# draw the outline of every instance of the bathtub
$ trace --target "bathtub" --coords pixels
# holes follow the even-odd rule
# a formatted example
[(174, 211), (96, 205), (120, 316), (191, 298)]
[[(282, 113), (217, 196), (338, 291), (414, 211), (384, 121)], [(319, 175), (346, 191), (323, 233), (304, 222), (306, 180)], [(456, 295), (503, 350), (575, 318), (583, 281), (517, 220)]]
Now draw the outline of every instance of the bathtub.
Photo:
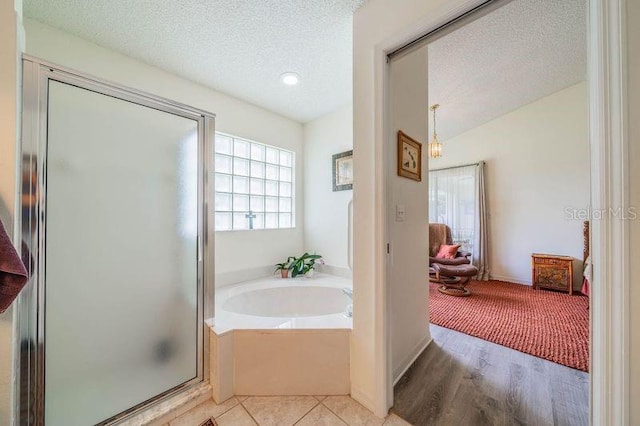
[(310, 278), (304, 277), (283, 279), (279, 277), (270, 277), (217, 288), (215, 300), (215, 318), (209, 321), (215, 332), (222, 333), (232, 329), (317, 329), (352, 328), (352, 319), (345, 314), (352, 301), (342, 290), (352, 288), (352, 281), (345, 278), (319, 273)]
[(351, 280), (326, 274), (316, 274), (311, 278), (283, 279), (279, 277), (271, 277), (217, 288), (215, 298), (215, 318), (206, 321), (210, 328), (210, 379), (214, 400), (219, 403), (234, 395), (347, 395), (350, 391), (350, 337), (353, 319), (346, 315), (347, 307), (353, 301), (341, 290), (353, 288)]

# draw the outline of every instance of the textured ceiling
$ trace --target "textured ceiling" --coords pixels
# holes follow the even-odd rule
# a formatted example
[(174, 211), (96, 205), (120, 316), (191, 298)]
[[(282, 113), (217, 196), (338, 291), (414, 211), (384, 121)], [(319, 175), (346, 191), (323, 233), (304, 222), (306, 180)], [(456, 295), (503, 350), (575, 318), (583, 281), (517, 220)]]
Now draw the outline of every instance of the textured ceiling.
[(587, 25), (586, 0), (514, 0), (506, 5), (431, 43), (428, 48), (429, 68), (429, 104), (441, 104), (437, 114), (437, 129), (440, 140), (444, 141), (543, 97), (586, 79), (586, 31)]
[[(332, 111), (350, 102), (352, 97), (352, 13), (367, 0), (55, 0), (24, 0), (24, 11), (26, 16), (198, 82), (304, 123)], [(284, 86), (279, 80), (280, 74), (291, 71), (301, 75), (301, 83), (294, 87)]]

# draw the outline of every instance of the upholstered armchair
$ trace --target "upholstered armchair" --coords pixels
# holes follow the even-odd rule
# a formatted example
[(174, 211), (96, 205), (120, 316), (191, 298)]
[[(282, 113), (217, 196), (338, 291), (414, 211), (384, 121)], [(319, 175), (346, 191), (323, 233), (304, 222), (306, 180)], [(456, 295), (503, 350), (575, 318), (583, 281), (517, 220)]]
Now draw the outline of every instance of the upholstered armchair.
[(430, 268), (435, 262), (442, 265), (462, 265), (471, 263), (471, 253), (463, 250), (458, 250), (455, 254), (453, 258), (449, 259), (440, 258), (436, 257), (442, 244), (453, 245), (451, 229), (446, 224), (436, 223), (429, 223), (429, 264)]

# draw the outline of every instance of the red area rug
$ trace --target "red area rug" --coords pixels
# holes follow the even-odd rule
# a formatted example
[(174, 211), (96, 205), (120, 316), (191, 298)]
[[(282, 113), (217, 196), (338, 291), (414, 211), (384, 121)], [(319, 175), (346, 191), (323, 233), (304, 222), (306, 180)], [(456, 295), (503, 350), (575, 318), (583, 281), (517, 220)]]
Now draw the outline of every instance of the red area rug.
[(589, 371), (589, 321), (588, 298), (581, 295), (574, 295), (544, 290), (534, 290), (529, 286), (499, 281), (473, 281), (468, 286), (472, 293), (470, 297), (455, 297), (442, 294), (437, 290), (438, 285), (430, 282), (430, 297), (429, 301), (430, 319), (432, 323), (508, 347), (526, 353), (583, 371)]

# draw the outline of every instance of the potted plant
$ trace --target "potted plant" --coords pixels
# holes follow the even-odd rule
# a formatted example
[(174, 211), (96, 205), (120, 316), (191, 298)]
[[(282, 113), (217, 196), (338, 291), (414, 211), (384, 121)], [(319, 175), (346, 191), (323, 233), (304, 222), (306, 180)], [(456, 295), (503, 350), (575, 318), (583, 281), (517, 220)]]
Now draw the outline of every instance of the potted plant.
[(289, 271), (291, 264), (292, 260), (295, 260), (295, 257), (288, 257), (286, 261), (281, 263), (277, 263), (275, 266), (274, 274), (278, 271), (282, 272), (281, 273), (281, 277), (284, 278), (288, 278)]
[(294, 278), (298, 276), (303, 275), (311, 276), (315, 267), (316, 262), (322, 263), (322, 255), (313, 254), (313, 255), (305, 252), (303, 255), (297, 258), (294, 258), (289, 266), (289, 270), (291, 271), (291, 277)]

